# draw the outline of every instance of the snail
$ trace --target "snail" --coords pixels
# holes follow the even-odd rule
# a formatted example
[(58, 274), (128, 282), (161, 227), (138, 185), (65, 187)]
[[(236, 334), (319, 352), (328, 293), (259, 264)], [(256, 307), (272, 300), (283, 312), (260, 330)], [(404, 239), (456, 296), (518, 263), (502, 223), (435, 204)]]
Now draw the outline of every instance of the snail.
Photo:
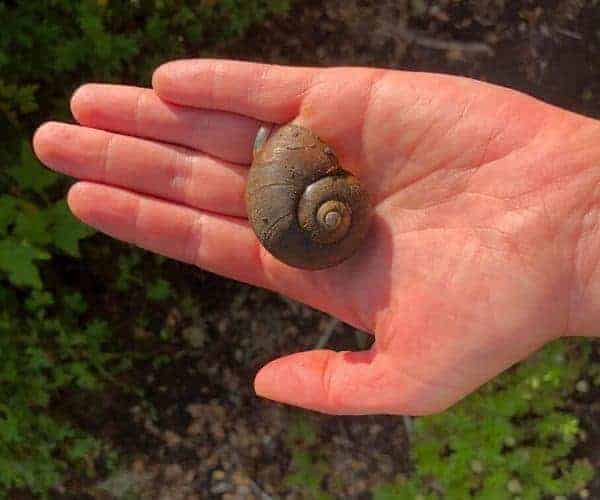
[(333, 150), (311, 131), (298, 125), (289, 124), (281, 127), (269, 137), (269, 130), (263, 127), (258, 132), (254, 148), (254, 158), (249, 173), (245, 196), (247, 211), (252, 228), (263, 246), (276, 258), (293, 267), (315, 270), (334, 266), (349, 258), (356, 252), (368, 231), (371, 214), (371, 206), (368, 195), (357, 179), (341, 168)]

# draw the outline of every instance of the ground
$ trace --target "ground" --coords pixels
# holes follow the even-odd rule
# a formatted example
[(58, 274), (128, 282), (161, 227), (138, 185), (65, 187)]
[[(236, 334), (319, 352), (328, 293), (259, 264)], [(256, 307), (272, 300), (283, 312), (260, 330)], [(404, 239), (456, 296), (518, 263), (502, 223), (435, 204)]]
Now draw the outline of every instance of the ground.
[[(184, 304), (173, 304), (154, 313), (154, 322), (129, 334), (131, 343), (141, 350), (153, 330), (166, 332), (170, 340), (159, 345), (166, 362), (156, 367), (143, 360), (128, 377), (145, 392), (143, 397), (110, 392), (92, 403), (97, 409), (92, 417), (80, 400), (69, 406), (81, 425), (108, 439), (123, 451), (131, 465), (120, 474), (101, 481), (63, 484), (64, 493), (77, 490), (91, 498), (113, 498), (134, 486), (146, 498), (184, 499), (201, 498), (299, 498), (284, 479), (291, 461), (289, 440), (304, 440), (304, 447), (314, 447), (328, 464), (327, 472), (319, 479), (335, 498), (368, 499), (370, 487), (409, 470), (407, 420), (387, 416), (339, 418), (309, 413), (256, 398), (251, 387), (256, 370), (273, 357), (313, 347), (331, 331), (328, 348), (363, 349), (369, 342), (368, 337), (313, 310), (266, 291), (237, 284), (183, 265), (169, 262), (170, 273), (181, 288), (189, 291), (190, 300)], [(218, 56), (281, 63), (320, 65), (364, 65), (459, 74), (517, 88), (551, 103), (600, 118), (600, 3), (592, 1), (509, 2), (504, 0), (438, 1), (414, 0), (410, 1), (308, 0), (297, 2), (292, 12), (255, 29), (238, 42), (219, 48)], [(572, 404), (587, 429), (588, 441), (576, 451), (600, 468), (600, 406), (598, 394), (587, 393)], [(117, 317), (126, 318), (131, 307), (107, 297), (103, 306)], [(591, 488), (591, 498), (600, 498), (598, 480)], [(96, 270), (90, 281), (103, 280), (102, 270)]]

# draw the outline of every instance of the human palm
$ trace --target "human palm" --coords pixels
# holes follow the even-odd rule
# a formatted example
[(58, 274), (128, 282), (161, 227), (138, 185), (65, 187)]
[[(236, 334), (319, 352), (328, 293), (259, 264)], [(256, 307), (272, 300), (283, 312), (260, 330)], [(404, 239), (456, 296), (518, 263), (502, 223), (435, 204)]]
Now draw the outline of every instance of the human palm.
[[(121, 86), (85, 85), (73, 96), (72, 111), (80, 126), (52, 123), (41, 126), (34, 139), (35, 152), (49, 167), (84, 180), (72, 187), (68, 198), (71, 209), (80, 219), (112, 236), (226, 276), (277, 291), (325, 311), (376, 336), (373, 348), (363, 352), (308, 351), (275, 360), (258, 372), (254, 387), (265, 397), (324, 412), (344, 414), (387, 413), (425, 414), (442, 410), (545, 343), (559, 336), (587, 332), (590, 304), (586, 283), (594, 270), (585, 261), (596, 241), (581, 239), (598, 174), (589, 160), (596, 157), (598, 122), (547, 105), (519, 93), (468, 79), (439, 75), (353, 68), (322, 69), (281, 67), (228, 61), (201, 60), (171, 62), (156, 71), (152, 90)], [(278, 262), (259, 245), (246, 219), (243, 193), (254, 137), (262, 121), (278, 123), (296, 122), (309, 128), (334, 148), (344, 168), (358, 176), (372, 197), (375, 215), (369, 237), (354, 257), (332, 269), (305, 272)]]

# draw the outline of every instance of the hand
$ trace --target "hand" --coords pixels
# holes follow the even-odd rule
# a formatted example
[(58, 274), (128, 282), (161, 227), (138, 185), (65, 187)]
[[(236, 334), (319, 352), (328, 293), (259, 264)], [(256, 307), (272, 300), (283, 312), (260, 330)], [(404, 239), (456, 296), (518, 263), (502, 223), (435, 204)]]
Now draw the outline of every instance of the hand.
[[(260, 369), (255, 381), (256, 392), (264, 397), (332, 414), (425, 414), (443, 410), (503, 370), (559, 336), (594, 334), (600, 311), (598, 204), (597, 186), (600, 179), (600, 122), (561, 110), (505, 88), (452, 76), (352, 68), (322, 69), (281, 67), (228, 61), (193, 60), (172, 62), (157, 69), (153, 79), (154, 90), (122, 86), (85, 85), (72, 96), (72, 111), (80, 126), (47, 122), (36, 133), (33, 144), (40, 159), (51, 168), (83, 180), (72, 187), (67, 201), (76, 216), (107, 234), (222, 275), (277, 291), (323, 310), (375, 335), (374, 348), (365, 352), (310, 351), (283, 357)], [(243, 193), (253, 141), (261, 121), (281, 123), (293, 121), (311, 129), (334, 148), (343, 166), (361, 179), (374, 200), (375, 217), (368, 241), (357, 255), (336, 268), (314, 272), (293, 269), (275, 260), (259, 245), (246, 220)]]

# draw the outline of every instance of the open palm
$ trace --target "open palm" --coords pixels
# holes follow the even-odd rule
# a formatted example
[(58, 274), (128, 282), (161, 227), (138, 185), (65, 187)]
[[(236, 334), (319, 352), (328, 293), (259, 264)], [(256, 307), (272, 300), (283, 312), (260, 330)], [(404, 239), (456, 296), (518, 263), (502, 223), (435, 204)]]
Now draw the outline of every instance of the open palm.
[[(228, 61), (174, 61), (159, 68), (153, 78), (154, 90), (122, 86), (86, 85), (73, 95), (72, 111), (80, 126), (47, 122), (33, 138), (37, 155), (50, 167), (83, 180), (69, 191), (69, 206), (83, 221), (113, 236), (228, 277), (272, 289), (323, 310), (375, 335), (374, 348), (364, 352), (309, 351), (274, 360), (260, 371), (254, 384), (259, 395), (327, 413), (354, 414), (368, 413), (421, 414), (440, 411), (548, 341), (583, 327), (584, 293), (574, 302), (574, 260), (588, 186), (579, 181), (587, 156), (573, 145), (595, 127), (593, 120), (559, 110), (516, 92), (471, 80), (448, 76), (353, 68), (320, 69), (283, 67)], [(323, 271), (303, 271), (281, 264), (261, 248), (247, 222), (243, 194), (253, 141), (262, 120), (282, 124), (293, 121), (311, 129), (334, 148), (343, 166), (363, 181), (375, 205), (374, 222), (366, 242), (355, 256), (339, 266)]]

